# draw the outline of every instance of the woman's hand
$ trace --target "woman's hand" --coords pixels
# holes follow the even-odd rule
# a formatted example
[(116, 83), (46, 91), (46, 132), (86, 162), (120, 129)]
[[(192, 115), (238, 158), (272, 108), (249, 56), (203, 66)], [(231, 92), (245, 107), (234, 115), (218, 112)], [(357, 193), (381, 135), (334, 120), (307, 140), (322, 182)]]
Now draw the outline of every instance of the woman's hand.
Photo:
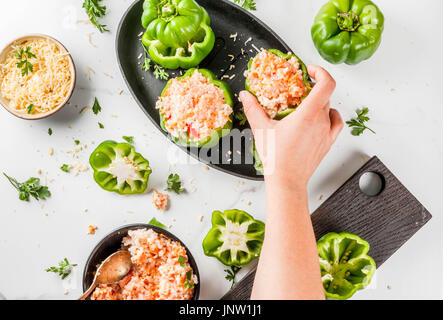
[(335, 88), (335, 82), (328, 72), (318, 66), (312, 66), (307, 67), (309, 75), (317, 81), (311, 93), (304, 100), (298, 109), (282, 120), (278, 121), (269, 118), (255, 97), (246, 91), (242, 91), (239, 97), (244, 106), (245, 113), (253, 131), (257, 150), (263, 163), (266, 180), (277, 179), (281, 182), (286, 182), (295, 187), (305, 188), (310, 178), (338, 136), (343, 127), (343, 122), (339, 113), (336, 109), (330, 108), (330, 98)]
[(308, 72), (317, 82), (312, 91), (298, 109), (282, 120), (274, 121), (269, 118), (254, 96), (245, 91), (240, 93), (240, 98), (243, 103), (246, 115), (253, 130), (256, 147), (264, 166), (267, 198), (267, 206), (265, 238), (255, 278), (251, 299), (324, 299), (316, 242), (308, 207), (307, 186), (308, 181), (344, 126), (337, 109), (330, 109), (330, 97), (335, 88), (335, 82), (325, 70), (316, 66), (308, 66)]

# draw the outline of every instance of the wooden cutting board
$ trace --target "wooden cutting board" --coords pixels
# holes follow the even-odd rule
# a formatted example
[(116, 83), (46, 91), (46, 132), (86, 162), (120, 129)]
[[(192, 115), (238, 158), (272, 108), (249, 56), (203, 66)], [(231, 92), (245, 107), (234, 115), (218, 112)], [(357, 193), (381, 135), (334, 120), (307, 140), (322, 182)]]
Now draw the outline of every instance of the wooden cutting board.
[[(373, 257), (378, 268), (422, 227), (433, 217), (424, 207), (402, 184), (378, 158), (374, 156), (350, 178), (317, 209), (311, 216), (314, 229), (317, 240), (328, 232), (350, 232), (358, 235), (369, 242), (371, 247), (368, 254)], [(221, 300), (245, 300), (250, 298), (255, 272), (254, 268), (224, 296)], [(360, 176), (366, 172), (373, 172), (382, 177), (383, 185), (382, 191), (377, 196), (368, 196), (362, 192), (359, 186)]]

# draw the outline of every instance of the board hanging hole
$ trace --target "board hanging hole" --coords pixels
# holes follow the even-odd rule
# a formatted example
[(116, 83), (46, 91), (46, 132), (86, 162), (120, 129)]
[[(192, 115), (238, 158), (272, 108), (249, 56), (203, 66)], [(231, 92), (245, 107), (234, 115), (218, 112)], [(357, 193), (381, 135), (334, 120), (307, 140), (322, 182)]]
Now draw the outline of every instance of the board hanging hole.
[(366, 195), (369, 196), (376, 196), (381, 193), (385, 186), (385, 181), (383, 176), (378, 173), (369, 171), (364, 173), (360, 176), (359, 183), (360, 190)]

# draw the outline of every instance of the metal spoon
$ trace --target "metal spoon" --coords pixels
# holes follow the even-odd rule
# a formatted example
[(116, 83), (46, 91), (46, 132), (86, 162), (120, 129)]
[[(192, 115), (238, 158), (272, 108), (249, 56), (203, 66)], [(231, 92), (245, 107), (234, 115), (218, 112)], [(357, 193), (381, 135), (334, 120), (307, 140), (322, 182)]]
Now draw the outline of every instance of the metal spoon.
[(131, 256), (129, 252), (125, 250), (120, 250), (111, 255), (103, 261), (97, 270), (96, 274), (94, 278), (93, 282), (89, 288), (78, 300), (85, 300), (99, 284), (112, 284), (117, 282), (124, 278), (129, 272), (132, 266)]

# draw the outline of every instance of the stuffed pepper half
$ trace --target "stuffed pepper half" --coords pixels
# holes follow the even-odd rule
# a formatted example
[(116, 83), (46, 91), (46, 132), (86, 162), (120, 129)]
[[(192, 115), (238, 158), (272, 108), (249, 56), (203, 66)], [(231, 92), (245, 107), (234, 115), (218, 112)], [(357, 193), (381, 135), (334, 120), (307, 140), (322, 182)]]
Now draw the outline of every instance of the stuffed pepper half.
[(232, 128), (233, 101), (230, 87), (225, 82), (218, 80), (214, 74), (210, 71), (205, 69), (190, 69), (181, 77), (172, 79), (168, 82), (156, 104), (156, 108), (159, 109), (161, 125), (164, 130), (169, 133), (174, 141), (178, 144), (183, 146), (211, 148), (217, 144), (220, 138), (228, 134)]
[[(311, 90), (311, 86), (306, 66), (297, 56), (291, 53), (285, 54), (278, 50), (274, 49), (270, 49), (262, 51), (249, 61), (248, 69), (245, 73), (246, 80), (245, 85), (246, 90), (255, 95), (267, 114), (273, 119), (279, 120), (285, 117), (296, 109)], [(255, 167), (257, 171), (263, 172), (263, 166), (253, 142), (251, 150), (255, 160)]]
[(145, 0), (143, 5), (142, 26), (147, 29), (142, 38), (143, 44), (149, 48), (149, 53), (153, 61), (167, 68), (172, 69), (182, 68), (185, 69), (195, 67), (210, 53), (214, 46), (215, 40), (215, 36), (210, 26), (210, 18), (206, 10), (193, 0)]

